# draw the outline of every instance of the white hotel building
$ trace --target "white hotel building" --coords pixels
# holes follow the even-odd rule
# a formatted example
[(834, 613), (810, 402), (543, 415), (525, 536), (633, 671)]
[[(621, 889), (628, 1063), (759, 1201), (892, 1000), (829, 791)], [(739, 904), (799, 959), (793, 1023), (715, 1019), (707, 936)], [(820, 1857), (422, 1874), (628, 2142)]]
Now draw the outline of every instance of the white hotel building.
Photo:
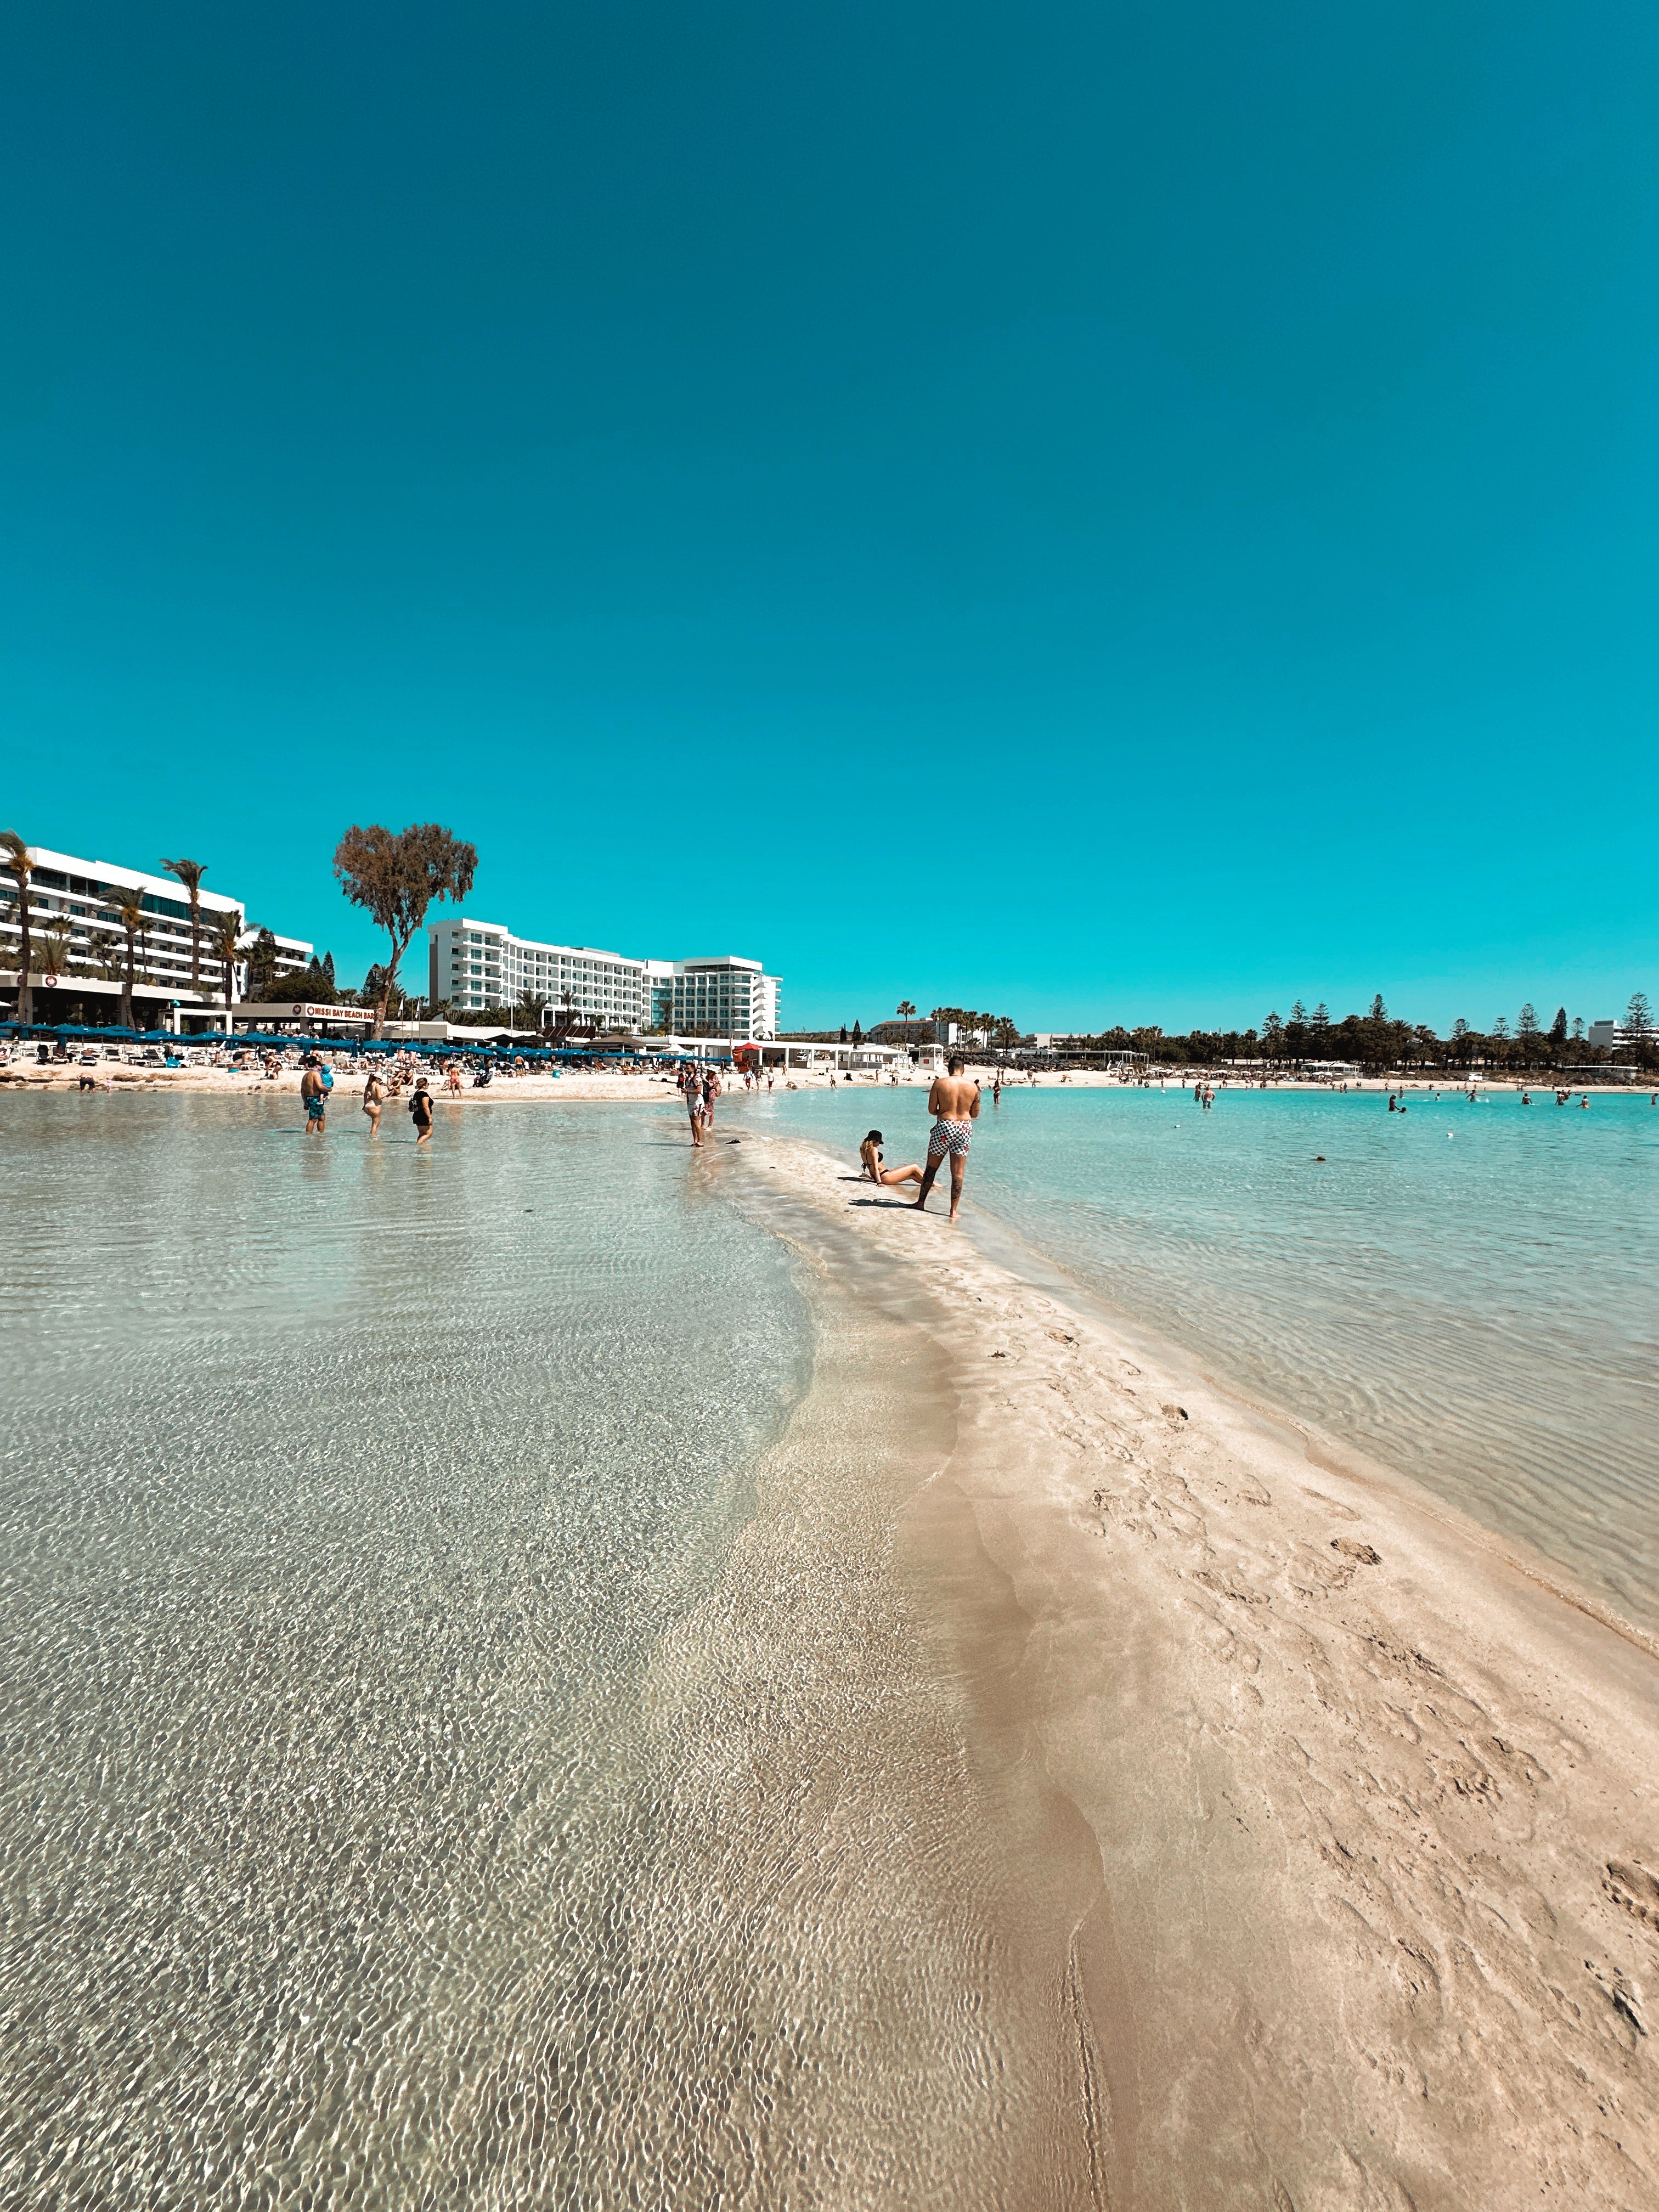
[[(188, 896), (177, 878), (30, 846), (31, 982), (38, 1021), (61, 1020), (73, 1001), (94, 1024), (115, 1020), (125, 971), (127, 940), (113, 902), (116, 895), (140, 894), (144, 921), (133, 946), (133, 996), (144, 1024), (176, 1007), (182, 1015), (224, 1010), (223, 967), (217, 951), (219, 924), (227, 914), (237, 918), (241, 958), (232, 963), (232, 1003), (243, 997), (246, 977), (246, 956), (258, 933), (248, 922), (245, 902), (204, 886), (199, 892), (199, 989), (191, 988), (192, 936)], [(18, 887), (11, 873), (0, 871), (0, 988), (9, 998), (16, 990), (21, 927)], [(275, 937), (276, 976), (304, 975), (313, 953), (310, 942)]]
[(429, 928), (429, 1001), (447, 1004), (458, 1018), (493, 1007), (514, 1007), (530, 992), (545, 1000), (548, 1022), (568, 1009), (582, 1025), (638, 1033), (667, 1027), (682, 1035), (761, 1039), (776, 1036), (780, 980), (764, 974), (760, 963), (728, 956), (674, 962), (632, 958), (612, 952), (520, 939), (502, 925), (457, 917)]

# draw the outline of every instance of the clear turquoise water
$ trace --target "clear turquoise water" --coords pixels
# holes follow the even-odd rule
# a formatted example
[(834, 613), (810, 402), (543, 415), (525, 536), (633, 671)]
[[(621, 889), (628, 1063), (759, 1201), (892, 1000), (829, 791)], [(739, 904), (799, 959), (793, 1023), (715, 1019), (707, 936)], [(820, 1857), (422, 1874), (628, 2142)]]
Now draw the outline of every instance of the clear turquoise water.
[[(1054, 1260), (1122, 1316), (1196, 1355), (1208, 1370), (1353, 1443), (1497, 1529), (1536, 1546), (1648, 1627), (1659, 1626), (1659, 1114), (1644, 1095), (1557, 1109), (1547, 1091), (1524, 1109), (1515, 1097), (1415, 1098), (1402, 1117), (1377, 1094), (1224, 1093), (1206, 1115), (1182, 1091), (1010, 1089), (976, 1124), (965, 1218), (989, 1215)], [(889, 1162), (923, 1157), (927, 1124), (921, 1091), (859, 1086), (744, 1102), (772, 1126), (832, 1142), (849, 1155), (872, 1124), (884, 1128)]]
[[(641, 1740), (640, 1682), (665, 1638), (714, 1581), (746, 1504), (752, 1455), (777, 1433), (808, 1372), (807, 1318), (780, 1246), (702, 1188), (662, 1115), (630, 1108), (481, 1107), (419, 1155), (395, 1111), (375, 1144), (349, 1110), (320, 1144), (300, 1137), (292, 1102), (100, 1096), (0, 1100), (8, 1262), (0, 1273), (0, 2202), (20, 2206), (598, 2203), (658, 2176), (614, 2100), (629, 2039), (650, 2039), (651, 1978), (628, 1934), (662, 1846), (665, 1748)], [(674, 2023), (692, 2060), (725, 2032), (714, 2002)], [(688, 2115), (672, 2136), (689, 2160), (708, 2137)]]

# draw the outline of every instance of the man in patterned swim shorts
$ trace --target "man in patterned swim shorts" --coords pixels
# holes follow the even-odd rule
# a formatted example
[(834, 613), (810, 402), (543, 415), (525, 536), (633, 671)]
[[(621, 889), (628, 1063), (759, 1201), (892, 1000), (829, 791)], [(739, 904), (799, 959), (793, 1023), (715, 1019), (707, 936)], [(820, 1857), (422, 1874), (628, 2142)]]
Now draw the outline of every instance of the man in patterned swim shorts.
[(939, 1168), (948, 1156), (951, 1165), (951, 1200), (949, 1218), (952, 1223), (957, 1218), (970, 1140), (971, 1123), (980, 1112), (980, 1086), (965, 1078), (962, 1057), (951, 1056), (947, 1076), (935, 1078), (929, 1092), (928, 1107), (936, 1118), (929, 1140), (925, 1172), (915, 1208), (923, 1208)]

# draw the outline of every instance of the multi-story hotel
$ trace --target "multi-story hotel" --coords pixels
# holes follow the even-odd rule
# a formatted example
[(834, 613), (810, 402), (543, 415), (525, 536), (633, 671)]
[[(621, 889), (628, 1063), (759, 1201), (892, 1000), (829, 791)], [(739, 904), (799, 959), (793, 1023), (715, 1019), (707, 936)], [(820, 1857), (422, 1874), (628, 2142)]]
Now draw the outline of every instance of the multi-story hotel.
[(458, 1013), (490, 1007), (515, 1006), (529, 993), (540, 997), (554, 1015), (567, 1007), (581, 1021), (593, 1020), (605, 1029), (637, 1029), (647, 1017), (645, 963), (592, 948), (565, 946), (520, 939), (501, 925), (463, 918), (442, 921), (429, 929), (429, 998), (434, 1006), (445, 1001)]
[[(93, 1022), (114, 1019), (126, 972), (127, 939), (114, 900), (137, 891), (144, 919), (133, 945), (133, 998), (143, 1008), (140, 1025), (151, 1025), (158, 1007), (176, 1007), (185, 1015), (224, 1008), (223, 967), (218, 947), (222, 916), (236, 916), (240, 957), (232, 964), (232, 1003), (245, 994), (247, 955), (258, 933), (248, 924), (245, 902), (204, 886), (199, 894), (199, 988), (192, 990), (192, 934), (189, 899), (177, 878), (30, 847), (33, 868), (29, 886), (32, 984), (38, 1019), (62, 1019), (76, 1000)], [(12, 874), (0, 871), (0, 989), (16, 992), (21, 920), (18, 886)], [(313, 954), (311, 944), (274, 934), (276, 976), (303, 976)]]
[(759, 1039), (776, 1036), (780, 980), (764, 974), (760, 963), (729, 956), (676, 962), (635, 959), (608, 951), (522, 939), (501, 925), (462, 917), (442, 921), (429, 929), (429, 1000), (448, 1005), (456, 1015), (520, 1004), (531, 993), (544, 1001), (549, 1021), (568, 1010), (577, 1020), (607, 1030), (641, 1031), (669, 1028), (682, 1035)]
[(653, 1010), (657, 1025), (683, 1035), (769, 1040), (777, 1036), (780, 980), (764, 974), (761, 963), (731, 955), (671, 963), (653, 963)]

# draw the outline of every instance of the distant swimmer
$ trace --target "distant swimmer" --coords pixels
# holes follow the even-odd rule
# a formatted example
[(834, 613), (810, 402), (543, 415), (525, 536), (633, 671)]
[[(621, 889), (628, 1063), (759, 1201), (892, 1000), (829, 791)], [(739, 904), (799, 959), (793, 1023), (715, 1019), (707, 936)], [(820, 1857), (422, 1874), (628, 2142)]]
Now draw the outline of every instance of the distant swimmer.
[(410, 1105), (410, 1113), (416, 1129), (416, 1146), (430, 1141), (433, 1127), (432, 1098), (428, 1089), (427, 1078), (422, 1076), (417, 1079)]
[(914, 1207), (922, 1210), (939, 1168), (948, 1156), (951, 1164), (951, 1202), (948, 1218), (952, 1222), (957, 1219), (973, 1121), (979, 1115), (981, 1101), (979, 1085), (964, 1076), (963, 1057), (955, 1054), (949, 1060), (947, 1075), (934, 1079), (929, 1091), (928, 1109), (936, 1117), (929, 1139), (926, 1170)]
[(386, 1093), (378, 1071), (371, 1070), (365, 1085), (363, 1097), (362, 1111), (368, 1120), (371, 1136), (377, 1136)]
[(890, 1168), (884, 1165), (881, 1147), (884, 1142), (883, 1133), (877, 1129), (872, 1129), (860, 1146), (860, 1158), (864, 1170), (872, 1182), (882, 1187), (894, 1187), (914, 1182), (919, 1185), (924, 1178), (921, 1165), (910, 1164), (900, 1168)]
[(1528, 1091), (1523, 1090), (1521, 1095), (1520, 1103), (1523, 1106), (1529, 1107), (1532, 1102)]

